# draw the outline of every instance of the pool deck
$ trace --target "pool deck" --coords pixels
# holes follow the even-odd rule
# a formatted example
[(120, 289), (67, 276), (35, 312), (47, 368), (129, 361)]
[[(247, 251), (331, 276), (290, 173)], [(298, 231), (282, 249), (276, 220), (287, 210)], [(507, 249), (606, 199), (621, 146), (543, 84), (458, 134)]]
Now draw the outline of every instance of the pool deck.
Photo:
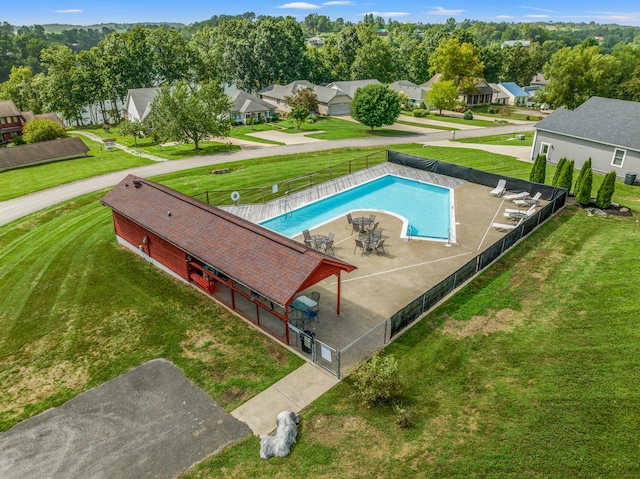
[[(354, 251), (356, 237), (347, 223), (346, 216), (309, 230), (312, 235), (334, 233), (334, 256), (357, 267), (355, 271), (341, 276), (341, 313), (336, 315), (337, 301), (337, 278), (332, 276), (302, 292), (318, 291), (321, 295), (319, 316), (305, 328), (314, 332), (317, 339), (335, 349), (341, 349), (382, 323), (399, 310), (476, 256), (483, 250), (505, 235), (491, 226), (492, 222), (509, 223), (502, 215), (505, 208), (516, 208), (513, 204), (490, 195), (491, 188), (457, 179), (387, 163), (330, 183), (341, 183), (340, 188), (347, 188), (389, 173), (405, 176), (403, 170), (410, 170), (415, 179), (453, 188), (457, 235), (455, 244), (435, 241), (401, 238), (402, 219), (381, 211), (374, 211), (385, 240), (384, 253)], [(273, 204), (231, 207), (225, 209), (256, 222), (279, 213), (277, 201)], [(299, 201), (301, 205), (320, 198), (318, 190), (294, 194), (288, 199), (292, 207)], [(328, 195), (340, 191), (336, 185), (325, 184), (318, 188)], [(301, 354), (300, 341), (292, 335), (291, 346)], [(368, 215), (373, 211), (352, 212), (353, 216)], [(302, 242), (302, 235), (295, 240)]]

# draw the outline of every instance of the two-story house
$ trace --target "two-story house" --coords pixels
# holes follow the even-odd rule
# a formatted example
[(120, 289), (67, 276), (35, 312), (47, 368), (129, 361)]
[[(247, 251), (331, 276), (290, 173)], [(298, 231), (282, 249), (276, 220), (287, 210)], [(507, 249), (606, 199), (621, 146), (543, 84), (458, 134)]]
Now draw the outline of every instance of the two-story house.
[(22, 135), (22, 131), (25, 120), (22, 114), (11, 100), (0, 101), (0, 145), (11, 141), (14, 137)]

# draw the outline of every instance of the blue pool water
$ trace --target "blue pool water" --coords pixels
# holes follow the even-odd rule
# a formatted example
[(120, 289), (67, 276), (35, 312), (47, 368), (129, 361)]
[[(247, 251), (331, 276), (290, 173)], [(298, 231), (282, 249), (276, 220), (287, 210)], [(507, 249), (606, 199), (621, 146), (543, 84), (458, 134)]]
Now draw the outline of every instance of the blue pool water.
[(381, 210), (401, 217), (407, 221), (405, 235), (443, 239), (449, 238), (450, 216), (450, 189), (390, 175), (388, 175), (296, 209), (288, 217), (284, 214), (261, 222), (261, 225), (286, 236), (291, 237), (298, 235), (305, 229), (313, 228), (353, 211)]

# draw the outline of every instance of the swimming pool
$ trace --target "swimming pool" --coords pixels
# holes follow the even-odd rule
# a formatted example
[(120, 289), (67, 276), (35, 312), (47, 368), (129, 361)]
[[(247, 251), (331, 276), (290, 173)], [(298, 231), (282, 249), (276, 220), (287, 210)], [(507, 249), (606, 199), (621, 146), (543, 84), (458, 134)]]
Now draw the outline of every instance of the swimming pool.
[(296, 209), (291, 214), (283, 214), (261, 222), (261, 225), (286, 236), (291, 237), (299, 235), (303, 230), (317, 227), (353, 211), (383, 211), (401, 218), (404, 223), (402, 237), (408, 236), (427, 239), (449, 239), (450, 230), (453, 223), (452, 190), (442, 187), (392, 175), (387, 175), (381, 177)]

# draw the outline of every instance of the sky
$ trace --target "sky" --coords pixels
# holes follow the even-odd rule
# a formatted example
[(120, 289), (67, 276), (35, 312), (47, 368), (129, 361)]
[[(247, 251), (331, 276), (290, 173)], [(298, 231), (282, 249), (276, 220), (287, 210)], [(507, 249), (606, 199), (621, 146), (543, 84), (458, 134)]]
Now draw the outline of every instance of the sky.
[(404, 22), (441, 23), (452, 17), (459, 21), (466, 19), (496, 22), (590, 22), (640, 26), (640, 2), (636, 0), (611, 0), (604, 2), (597, 0), (541, 0), (520, 2), (516, 0), (496, 0), (489, 2), (474, 0), (435, 1), (359, 0), (294, 1), (286, 0), (246, 0), (234, 2), (223, 2), (218, 0), (109, 0), (104, 2), (73, 0), (23, 0), (15, 4), (16, 8), (0, 10), (0, 22), (5, 21), (15, 26), (57, 23), (79, 25), (87, 25), (104, 23), (175, 22), (188, 24), (222, 14), (235, 15), (250, 11), (258, 15), (285, 16), (290, 15), (302, 20), (309, 14), (314, 13), (328, 16), (333, 20), (339, 17), (355, 23), (362, 20), (367, 13)]

